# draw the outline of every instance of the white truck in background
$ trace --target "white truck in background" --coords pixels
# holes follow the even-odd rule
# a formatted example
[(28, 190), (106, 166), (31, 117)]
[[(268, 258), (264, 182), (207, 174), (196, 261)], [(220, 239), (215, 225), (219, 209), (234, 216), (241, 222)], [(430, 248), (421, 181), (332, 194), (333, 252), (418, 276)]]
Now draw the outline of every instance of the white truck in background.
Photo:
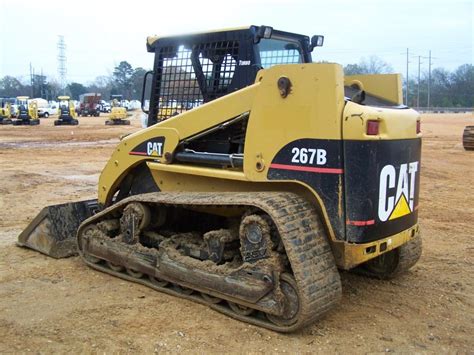
[(39, 117), (42, 117), (47, 118), (52, 115), (57, 114), (57, 105), (53, 103), (51, 105), (47, 100), (40, 98), (36, 98), (29, 101), (33, 101), (37, 103)]

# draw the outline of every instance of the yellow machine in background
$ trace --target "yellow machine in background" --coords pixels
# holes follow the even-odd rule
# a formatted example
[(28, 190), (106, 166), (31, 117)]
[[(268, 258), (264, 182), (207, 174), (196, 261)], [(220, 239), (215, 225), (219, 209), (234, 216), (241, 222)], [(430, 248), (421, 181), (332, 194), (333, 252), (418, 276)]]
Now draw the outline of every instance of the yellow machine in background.
[(182, 107), (182, 105), (181, 105), (175, 101), (165, 102), (160, 102), (158, 114), (158, 120), (162, 120), (171, 117), (175, 116), (181, 113), (186, 111), (186, 108)]
[(36, 125), (40, 124), (38, 113), (37, 105), (35, 101), (30, 101), (28, 96), (17, 96), (18, 106), (18, 114), (16, 118), (12, 120), (13, 125)]
[(126, 119), (128, 117), (127, 110), (123, 105), (123, 95), (111, 95), (112, 104), (112, 108), (109, 117), (109, 119), (105, 121), (105, 125), (130, 125), (130, 121)]
[(12, 118), (11, 120), (12, 113), (12, 109), (11, 104), (7, 101), (0, 98), (0, 124), (6, 125), (7, 124), (12, 124)]
[[(421, 144), (420, 117), (417, 112), (401, 104), (400, 76), (369, 76), (345, 78), (340, 64), (312, 63), (311, 51), (323, 43), (323, 36), (307, 36), (276, 30), (268, 26), (251, 26), (241, 28), (173, 37), (148, 37), (147, 50), (155, 56), (153, 71), (145, 75), (144, 88), (149, 75), (152, 79), (147, 128), (128, 135), (121, 140), (100, 175), (97, 199), (46, 207), (19, 236), (19, 243), (54, 257), (64, 257), (78, 251), (85, 263), (94, 269), (174, 295), (199, 302), (236, 319), (281, 332), (293, 331), (314, 322), (337, 304), (342, 294), (338, 269), (353, 271), (377, 278), (392, 278), (410, 269), (419, 259), (422, 247), (418, 219)], [(159, 104), (173, 102), (188, 109), (176, 115)]]
[(58, 112), (58, 119), (54, 121), (54, 126), (63, 125), (78, 125), (79, 123), (75, 110), (74, 103), (69, 96), (59, 96), (58, 99), (59, 103)]

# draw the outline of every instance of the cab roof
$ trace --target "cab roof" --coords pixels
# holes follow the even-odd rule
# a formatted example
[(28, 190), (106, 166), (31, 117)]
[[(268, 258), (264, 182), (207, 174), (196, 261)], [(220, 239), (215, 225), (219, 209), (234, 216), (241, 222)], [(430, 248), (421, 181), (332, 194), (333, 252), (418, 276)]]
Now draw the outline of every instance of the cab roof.
[(147, 44), (148, 46), (152, 46), (158, 39), (165, 38), (177, 38), (197, 35), (201, 35), (211, 33), (226, 32), (243, 30), (247, 30), (251, 28), (253, 26), (243, 26), (241, 27), (223, 28), (214, 30), (202, 31), (187, 33), (165, 36), (159, 36), (155, 35), (147, 37)]
[(151, 36), (147, 37), (147, 44), (146, 42), (148, 52), (154, 52), (154, 50), (158, 40), (179, 39), (188, 39), (195, 36), (204, 36), (210, 34), (241, 31), (252, 31), (256, 33), (260, 27), (270, 27), (273, 33), (281, 36), (285, 36), (298, 37), (300, 41), (309, 42), (309, 37), (304, 35), (277, 30), (270, 26), (262, 26), (251, 25), (245, 26), (212, 30), (202, 31), (192, 33), (172, 35), (168, 36)]

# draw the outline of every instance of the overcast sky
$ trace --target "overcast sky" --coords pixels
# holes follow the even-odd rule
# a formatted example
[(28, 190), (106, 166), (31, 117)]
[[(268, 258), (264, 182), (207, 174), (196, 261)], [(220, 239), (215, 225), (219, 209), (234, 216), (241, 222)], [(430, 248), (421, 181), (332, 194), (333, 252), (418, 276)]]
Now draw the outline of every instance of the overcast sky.
[[(474, 0), (351, 0), (241, 0), (227, 1), (193, 0), (176, 0), (92, 1), (88, 0), (70, 1), (0, 0), (0, 77), (11, 75), (28, 80), (30, 62), (37, 73), (41, 72), (50, 77), (57, 77), (57, 49), (58, 35), (64, 35), (66, 46), (68, 80), (87, 84), (100, 75), (109, 75), (120, 61), (126, 60), (134, 67), (151, 68), (153, 57), (145, 48), (146, 37), (153, 34), (164, 35), (255, 24), (272, 26), (277, 29), (309, 35), (320, 34), (325, 36), (324, 47), (315, 49), (312, 60), (325, 60), (342, 64), (357, 63), (361, 58), (376, 55), (393, 66), (396, 72), (406, 73), (406, 48), (410, 48), (410, 76), (418, 71), (418, 55), (426, 57), (432, 51), (433, 67), (442, 67), (451, 70), (464, 63), (473, 64), (473, 36)], [(428, 60), (423, 58), (422, 70), (428, 70)]]

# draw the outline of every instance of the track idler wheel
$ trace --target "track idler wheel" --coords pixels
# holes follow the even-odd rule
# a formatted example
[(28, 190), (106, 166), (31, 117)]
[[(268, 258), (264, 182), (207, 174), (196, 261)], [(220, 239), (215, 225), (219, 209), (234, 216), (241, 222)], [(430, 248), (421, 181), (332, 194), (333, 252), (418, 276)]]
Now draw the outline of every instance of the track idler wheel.
[(217, 297), (211, 296), (207, 294), (203, 293), (201, 293), (202, 298), (207, 302), (211, 304), (216, 304), (221, 302), (223, 300)]
[(194, 290), (190, 289), (191, 288), (182, 287), (178, 285), (173, 285), (174, 290), (185, 295), (190, 295), (194, 293)]
[(128, 274), (133, 277), (137, 279), (139, 279), (143, 277), (143, 273), (130, 268), (126, 268), (126, 270), (127, 274)]
[(116, 264), (110, 261), (107, 261), (107, 264), (110, 269), (117, 272), (122, 272), (124, 269), (124, 267), (118, 264)]
[(149, 279), (153, 285), (160, 287), (166, 287), (169, 283), (167, 281), (161, 280), (160, 279), (153, 276), (149, 275)]
[(228, 302), (228, 304), (232, 311), (239, 315), (246, 316), (252, 315), (251, 314), (255, 311), (252, 308), (237, 304), (232, 302)]
[(241, 237), (241, 253), (244, 262), (255, 262), (255, 261), (269, 257), (271, 253), (271, 245), (272, 245), (270, 233), (270, 227), (265, 219), (261, 216), (252, 214), (247, 216), (242, 219), (239, 230), (239, 234)]
[(276, 325), (281, 326), (288, 326), (292, 325), (297, 322), (299, 313), (299, 296), (295, 279), (289, 274), (285, 273), (280, 276), (280, 288), (282, 292), (283, 296), (283, 314), (279, 316), (274, 315), (270, 314), (266, 314), (267, 318)]
[(123, 241), (128, 244), (135, 244), (139, 241), (139, 237), (140, 231), (147, 227), (150, 223), (151, 219), (151, 214), (149, 208), (144, 204), (138, 202), (134, 202), (127, 205), (124, 209), (122, 217), (120, 219), (120, 228), (122, 236)]

